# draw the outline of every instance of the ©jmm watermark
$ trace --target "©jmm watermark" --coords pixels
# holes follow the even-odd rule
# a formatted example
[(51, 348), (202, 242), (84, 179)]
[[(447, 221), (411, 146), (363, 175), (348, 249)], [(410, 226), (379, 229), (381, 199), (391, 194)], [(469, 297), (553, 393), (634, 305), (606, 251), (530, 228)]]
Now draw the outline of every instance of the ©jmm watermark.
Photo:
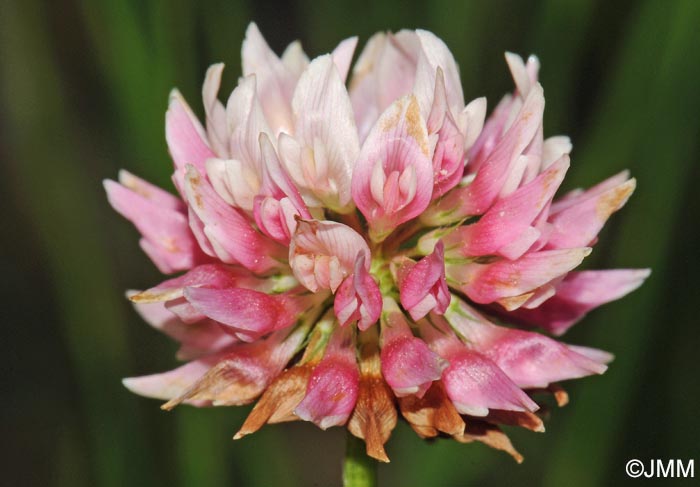
[(687, 460), (675, 459), (664, 460), (660, 459), (652, 459), (645, 462), (638, 459), (631, 459), (626, 463), (625, 470), (627, 475), (632, 478), (646, 477), (647, 478), (694, 478), (694, 459)]

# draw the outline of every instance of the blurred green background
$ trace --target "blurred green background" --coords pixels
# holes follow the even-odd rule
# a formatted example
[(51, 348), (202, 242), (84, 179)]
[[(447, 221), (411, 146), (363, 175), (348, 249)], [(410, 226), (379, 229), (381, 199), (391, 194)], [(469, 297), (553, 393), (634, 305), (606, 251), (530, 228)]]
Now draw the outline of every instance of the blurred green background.
[(165, 147), (163, 123), (169, 89), (177, 85), (200, 114), (199, 89), (207, 65), (220, 60), (228, 64), (224, 86), (231, 90), (240, 70), (240, 45), (247, 22), (254, 19), (277, 52), (297, 37), (311, 56), (330, 51), (341, 39), (357, 33), (361, 44), (376, 30), (424, 27), (443, 37), (459, 62), (467, 99), (487, 94), (491, 108), (511, 84), (502, 52), (537, 53), (542, 61), (541, 79), (547, 100), (545, 135), (570, 134), (575, 144), (567, 187), (590, 185), (626, 167), (638, 178), (638, 192), (606, 228), (590, 261), (590, 267), (653, 267), (653, 275), (639, 292), (589, 315), (565, 339), (610, 350), (618, 357), (607, 374), (568, 385), (573, 403), (552, 415), (545, 434), (509, 430), (526, 460), (520, 467), (502, 453), (479, 446), (447, 442), (423, 443), (401, 423), (386, 448), (393, 463), (379, 467), (382, 485), (509, 485), (580, 486), (634, 484), (623, 472), (628, 458), (694, 459), (700, 476), (699, 380), (700, 334), (697, 313), (700, 239), (698, 190), (700, 150), (700, 1), (629, 0), (447, 1), (412, 3), (405, 0), (338, 0), (330, 4), (306, 0), (293, 4), (243, 0), (191, 1), (3, 0), (0, 4), (0, 66), (1, 254), (4, 344), (2, 484), (6, 485), (109, 486), (339, 485), (343, 435), (339, 429), (324, 433), (307, 423), (269, 427), (236, 443), (230, 440), (250, 408), (158, 410), (158, 402), (131, 395), (121, 385), (120, 378), (173, 368), (175, 345), (140, 321), (123, 296), (126, 288), (143, 288), (162, 279), (138, 247), (136, 231), (109, 208), (100, 183), (124, 168), (169, 188), (170, 161)]

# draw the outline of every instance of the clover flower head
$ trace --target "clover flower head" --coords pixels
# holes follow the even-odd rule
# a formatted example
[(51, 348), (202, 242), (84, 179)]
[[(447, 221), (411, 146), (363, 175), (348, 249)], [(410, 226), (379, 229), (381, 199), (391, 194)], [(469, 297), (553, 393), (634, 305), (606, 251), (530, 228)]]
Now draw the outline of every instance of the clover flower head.
[(361, 53), (346, 87), (357, 38), (346, 39), (331, 53), (310, 60), (295, 42), (278, 57), (251, 23), (242, 47), (243, 75), (225, 103), (218, 100), (223, 64), (210, 66), (202, 90), (206, 123), (201, 124), (178, 91), (172, 92), (166, 116), (166, 138), (174, 166), (176, 196), (123, 171), (118, 182), (105, 181), (109, 202), (141, 232), (141, 248), (164, 274), (179, 274), (150, 289), (128, 294), (145, 321), (182, 344), (177, 355), (187, 363), (169, 372), (123, 380), (130, 391), (166, 401), (164, 410), (180, 405), (240, 405), (258, 401), (234, 438), (253, 433), (265, 424), (304, 419), (323, 429), (343, 425), (366, 442), (367, 455), (388, 462), (384, 446), (400, 416), (423, 438), (446, 436), (461, 442), (480, 441), (522, 459), (498, 425), (511, 424), (542, 432), (541, 393), (552, 393), (561, 406), (567, 399), (558, 382), (604, 372), (612, 356), (603, 351), (561, 343), (555, 339), (595, 307), (623, 296), (641, 284), (648, 270), (573, 271), (590, 252), (605, 221), (627, 201), (636, 183), (623, 172), (585, 191), (579, 189), (554, 199), (570, 164), (571, 143), (566, 136), (543, 137), (544, 94), (537, 80), (539, 60), (505, 54), (516, 88), (502, 99), (487, 119), (484, 97), (465, 103), (458, 67), (443, 41), (424, 30), (374, 34)]

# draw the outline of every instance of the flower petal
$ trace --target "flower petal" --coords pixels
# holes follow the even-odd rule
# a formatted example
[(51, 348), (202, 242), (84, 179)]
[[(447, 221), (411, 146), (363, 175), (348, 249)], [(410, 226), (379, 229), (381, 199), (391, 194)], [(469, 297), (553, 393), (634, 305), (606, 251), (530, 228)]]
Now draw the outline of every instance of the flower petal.
[(270, 48), (263, 37), (255, 23), (250, 23), (246, 31), (246, 35), (242, 48), (243, 76), (255, 74), (257, 78), (259, 98), (267, 121), (275, 134), (282, 132), (292, 133), (294, 126), (290, 102), (293, 93), (297, 78), (294, 74)]
[(414, 337), (402, 313), (393, 299), (385, 297), (381, 326), (381, 361), (382, 375), (397, 397), (412, 395), (422, 397), (434, 381), (440, 378), (443, 370), (448, 366), (447, 362), (440, 358), (435, 352), (431, 351), (423, 340)]
[(296, 231), (292, 239), (289, 250), (290, 265), (295, 276), (299, 282), (313, 292), (323, 289), (330, 289), (334, 292), (348, 275), (352, 273), (357, 255), (361, 252), (365, 257), (365, 265), (369, 270), (370, 254), (369, 248), (363, 238), (351, 228), (340, 223), (329, 221), (307, 220), (299, 220)]
[[(309, 206), (325, 206), (335, 211), (346, 212), (352, 207), (350, 189), (352, 166), (359, 152), (359, 142), (349, 96), (333, 59), (330, 54), (314, 59), (299, 79), (292, 101), (295, 122), (295, 135), (301, 155), (288, 158), (282, 152), (282, 159)], [(301, 168), (289, 167), (300, 160)]]
[(283, 249), (274, 242), (256, 231), (240, 211), (227, 205), (215, 192), (211, 186), (193, 166), (189, 166), (185, 182), (185, 191), (190, 207), (203, 224), (203, 233), (211, 244), (216, 256), (225, 263), (238, 263), (256, 272), (263, 272), (279, 265), (278, 261), (284, 259)]
[(570, 272), (563, 281), (556, 286), (556, 294), (537, 308), (531, 309), (520, 309), (514, 312), (513, 316), (516, 320), (542, 327), (556, 335), (561, 335), (593, 309), (603, 304), (619, 299), (638, 288), (650, 274), (650, 269), (617, 269), (611, 270)]
[(355, 262), (354, 273), (346, 278), (337, 291), (334, 302), (334, 310), (340, 325), (343, 326), (356, 321), (360, 330), (364, 330), (376, 323), (380, 316), (382, 308), (382, 295), (377, 284), (365, 265), (365, 255), (360, 251)]
[[(157, 193), (149, 187), (146, 196), (144, 182), (134, 183), (134, 176), (127, 177), (133, 184), (137, 184), (140, 191), (136, 191), (113, 181), (105, 180), (104, 185), (109, 202), (115, 210), (134, 224), (143, 237), (141, 245), (162, 273), (171, 273), (189, 268), (206, 260), (197, 243), (188, 225), (187, 218), (180, 208), (161, 190)], [(165, 199), (166, 204), (162, 204)]]
[(399, 281), (400, 299), (403, 306), (409, 313), (414, 320), (420, 319), (432, 310), (439, 314), (444, 313), (450, 302), (450, 296), (445, 276), (444, 246), (442, 241), (438, 241), (432, 253), (422, 259), (409, 270)]
[[(367, 220), (370, 227), (370, 235), (374, 241), (381, 241), (398, 225), (420, 214), (430, 202), (433, 184), (432, 163), (430, 156), (426, 125), (420, 113), (416, 98), (411, 95), (400, 99), (384, 112), (366, 139), (356, 164), (352, 179), (352, 193), (354, 201)], [(377, 189), (373, 185), (373, 179), (382, 174), (386, 178), (382, 188)]]
[[(586, 247), (574, 249), (541, 251), (528, 253), (519, 259), (514, 261), (500, 259), (490, 263), (473, 263), (461, 265), (447, 265), (447, 276), (457, 282), (460, 289), (474, 301), (483, 304), (489, 303), (507, 298), (514, 298), (534, 291), (539, 287), (577, 267), (589, 253), (591, 249)], [(524, 299), (521, 304), (528, 300)]]
[(297, 321), (299, 314), (303, 312), (310, 303), (307, 298), (300, 296), (295, 296), (284, 293), (273, 295), (245, 288), (212, 289), (196, 287), (187, 287), (184, 292), (185, 298), (202, 314), (235, 330), (258, 337), (273, 331), (289, 327)]
[(355, 357), (353, 331), (351, 327), (338, 327), (330, 340), (323, 358), (313, 371), (308, 383), (306, 395), (294, 412), (302, 419), (313, 422), (322, 429), (346, 423), (357, 401), (359, 375)]

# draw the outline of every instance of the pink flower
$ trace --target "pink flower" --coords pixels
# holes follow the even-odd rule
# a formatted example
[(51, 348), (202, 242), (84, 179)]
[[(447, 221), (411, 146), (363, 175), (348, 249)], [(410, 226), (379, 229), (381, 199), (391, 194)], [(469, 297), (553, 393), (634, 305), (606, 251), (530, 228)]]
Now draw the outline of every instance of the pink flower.
[(305, 419), (323, 428), (346, 425), (352, 434), (365, 440), (369, 456), (388, 462), (384, 447), (400, 415), (423, 438), (447, 435), (461, 442), (481, 441), (521, 458), (497, 424), (511, 424), (542, 432), (539, 392), (551, 392), (561, 405), (566, 397), (558, 382), (604, 372), (613, 356), (598, 350), (567, 344), (517, 325), (538, 326), (558, 336), (595, 307), (633, 291), (650, 274), (648, 270), (573, 271), (592, 250), (603, 225), (629, 198), (636, 183), (624, 172), (586, 190), (555, 197), (570, 164), (571, 145), (567, 137), (543, 138), (544, 91), (537, 81), (538, 59), (505, 55), (517, 89), (504, 97), (487, 120), (485, 98), (464, 102), (457, 65), (442, 40), (422, 30), (377, 34), (369, 40), (353, 69), (349, 92), (346, 83), (357, 39), (346, 39), (333, 52), (310, 61), (295, 42), (279, 58), (267, 45), (254, 23), (249, 26), (243, 46), (243, 76), (224, 104), (218, 99), (223, 64), (209, 68), (202, 91), (206, 121), (201, 124), (178, 92), (172, 92), (166, 116), (166, 139), (174, 164), (176, 197), (122, 170), (118, 182), (105, 181), (109, 202), (142, 234), (141, 247), (162, 273), (181, 273), (149, 289), (127, 293), (145, 320), (181, 344), (177, 357), (189, 362), (167, 373), (124, 379), (125, 386), (139, 394), (165, 400), (165, 410), (182, 403), (197, 405), (237, 405), (259, 400), (235, 438), (255, 432), (266, 423)]

